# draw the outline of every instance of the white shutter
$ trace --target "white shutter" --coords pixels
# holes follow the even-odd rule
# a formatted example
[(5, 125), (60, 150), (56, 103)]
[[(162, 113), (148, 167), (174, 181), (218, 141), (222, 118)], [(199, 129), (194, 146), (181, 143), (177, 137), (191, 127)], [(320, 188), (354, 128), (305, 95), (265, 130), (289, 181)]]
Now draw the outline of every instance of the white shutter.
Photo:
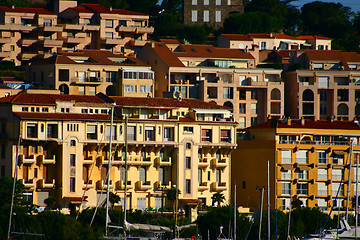
[(328, 88), (329, 86), (329, 77), (320, 77), (318, 78), (319, 84), (319, 88)]
[(291, 150), (282, 150), (281, 153), (282, 160), (281, 163), (291, 163), (292, 159), (291, 161)]
[(197, 22), (198, 21), (197, 18), (197, 10), (192, 10), (192, 22)]

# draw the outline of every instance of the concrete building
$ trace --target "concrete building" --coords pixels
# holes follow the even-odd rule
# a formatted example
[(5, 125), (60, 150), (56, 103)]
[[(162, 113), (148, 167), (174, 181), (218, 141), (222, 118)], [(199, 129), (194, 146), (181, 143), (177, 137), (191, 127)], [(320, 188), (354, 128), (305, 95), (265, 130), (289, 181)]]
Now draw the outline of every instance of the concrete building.
[[(26, 187), (26, 194), (37, 205), (44, 206), (44, 199), (50, 196), (56, 197), (58, 205), (65, 210), (77, 207), (81, 209), (95, 206), (98, 199), (102, 202), (105, 198), (105, 192), (107, 188), (121, 196), (122, 200), (115, 206), (120, 207), (124, 204), (124, 183), (128, 186), (128, 208), (141, 210), (150, 209), (172, 208), (164, 197), (164, 191), (175, 185), (180, 191), (180, 207), (192, 221), (197, 217), (197, 204), (211, 205), (211, 196), (219, 190), (225, 197), (225, 204), (230, 202), (230, 169), (231, 153), (235, 148), (235, 122), (231, 120), (229, 109), (215, 104), (192, 99), (141, 98), (119, 97), (111, 97), (116, 102), (112, 139), (112, 166), (110, 170), (110, 185), (106, 180), (109, 165), (110, 117), (109, 112), (113, 106), (98, 96), (86, 96), (55, 94), (49, 92), (20, 93), (16, 95), (0, 99), (1, 131), (0, 155), (1, 161), (1, 175), (11, 176), (17, 167), (18, 177)], [(128, 169), (124, 169), (125, 157), (127, 156)], [(125, 138), (128, 142), (128, 149), (126, 156)], [(127, 130), (124, 117), (128, 118)], [(125, 179), (125, 170), (128, 174), (127, 183)], [(17, 147), (20, 133), (20, 148)], [(17, 165), (15, 158), (19, 154)]]
[(184, 4), (183, 10), (184, 18), (184, 24), (190, 25), (194, 24), (201, 25), (201, 26), (205, 24), (215, 27), (217, 29), (223, 26), (224, 21), (230, 14), (235, 13), (243, 13), (244, 9), (243, 0), (184, 0), (183, 4)]
[(50, 58), (31, 62), (27, 69), (27, 77), (36, 87), (59, 90), (64, 94), (95, 95), (96, 93), (103, 92), (113, 96), (141, 97), (154, 96), (153, 85), (154, 87), (154, 72), (145, 64), (133, 56), (125, 56), (122, 54), (115, 54), (111, 52), (103, 50), (82, 50), (77, 52), (60, 52)]
[(360, 115), (360, 54), (348, 52), (343, 52), (336, 50), (327, 51), (305, 50), (307, 51), (293, 53), (292, 62), (300, 64), (303, 67), (296, 70), (286, 72), (285, 77), (286, 78), (285, 87), (287, 90), (285, 96), (286, 103), (285, 115), (294, 118), (298, 118), (303, 117), (309, 119), (327, 119), (331, 118), (347, 120), (351, 120)]
[(58, 15), (42, 8), (4, 7), (0, 7), (0, 60), (13, 61), (16, 65), (27, 64), (29, 60), (36, 58), (48, 58), (60, 50), (73, 52), (84, 49), (93, 49), (108, 50), (117, 53), (122, 53), (128, 55), (137, 52), (147, 42), (148, 34), (152, 34), (155, 29), (149, 26), (149, 15), (118, 9), (109, 9), (97, 4), (84, 4), (77, 6), (76, 1), (58, 1), (57, 10), (63, 10)]
[(193, 98), (230, 107), (232, 110), (235, 121), (239, 122), (239, 128), (242, 128), (266, 121), (268, 117), (279, 118), (284, 114), (284, 83), (281, 78), (282, 69), (260, 68), (255, 68), (255, 59), (251, 54), (239, 49), (224, 49), (218, 48), (208, 45), (191, 45), (179, 44), (176, 48), (171, 41), (171, 50), (168, 48), (166, 43), (159, 42), (151, 45), (147, 45), (138, 53), (137, 57), (146, 63), (150, 65), (155, 73), (155, 96), (162, 96), (164, 93), (181, 95), (182, 98)]
[[(238, 141), (238, 146), (232, 155), (232, 183), (237, 185), (237, 204), (254, 209), (258, 208), (261, 194), (260, 189), (267, 186), (267, 163), (269, 159), (270, 185), (270, 199), (271, 209), (289, 210), (293, 199), (300, 199), (303, 206), (316, 207), (327, 212), (332, 206), (339, 207), (346, 207), (346, 198), (348, 189), (350, 186), (350, 196), (354, 196), (355, 182), (355, 164), (360, 155), (360, 130), (359, 123), (350, 121), (298, 120), (284, 119), (282, 120), (274, 120), (248, 128), (244, 133), (242, 141)], [(352, 161), (350, 165), (351, 141), (354, 140), (352, 155)], [(351, 181), (348, 185), (350, 169), (351, 171)], [(263, 201), (267, 202), (267, 192)]]

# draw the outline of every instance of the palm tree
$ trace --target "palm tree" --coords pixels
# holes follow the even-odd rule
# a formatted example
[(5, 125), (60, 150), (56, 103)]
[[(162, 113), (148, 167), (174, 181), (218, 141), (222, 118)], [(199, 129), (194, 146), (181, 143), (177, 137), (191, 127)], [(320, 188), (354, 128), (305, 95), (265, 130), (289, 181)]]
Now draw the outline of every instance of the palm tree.
[(113, 209), (114, 205), (120, 201), (120, 197), (116, 194), (118, 193), (115, 193), (111, 192), (109, 198), (109, 200), (111, 204), (111, 208)]
[(168, 189), (166, 193), (167, 199), (167, 200), (171, 202), (173, 206), (173, 216), (175, 216), (175, 208), (176, 204), (175, 203), (178, 198), (177, 196), (180, 194), (180, 190), (176, 188), (172, 187), (173, 188)]
[(214, 193), (212, 197), (212, 204), (214, 207), (214, 203), (217, 202), (217, 206), (220, 206), (222, 202), (226, 201), (225, 200), (225, 196), (222, 193), (218, 191), (219, 192)]

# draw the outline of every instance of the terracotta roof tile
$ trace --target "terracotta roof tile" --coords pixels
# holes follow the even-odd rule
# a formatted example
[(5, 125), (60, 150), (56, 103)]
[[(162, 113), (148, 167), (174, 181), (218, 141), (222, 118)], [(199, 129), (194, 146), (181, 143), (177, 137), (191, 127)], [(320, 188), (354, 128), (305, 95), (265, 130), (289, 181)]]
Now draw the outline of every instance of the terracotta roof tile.
[(251, 41), (253, 40), (249, 37), (243, 34), (223, 34), (220, 36), (223, 36), (229, 39), (229, 40), (240, 41)]
[(56, 14), (47, 10), (43, 8), (35, 8), (17, 7), (12, 7), (14, 8), (4, 6), (0, 6), (0, 11), (9, 12), (26, 13), (42, 14), (49, 15), (56, 15)]
[[(165, 44), (163, 44), (155, 42), (154, 45), (156, 45), (152, 48), (155, 52), (166, 64), (172, 67), (185, 67), (185, 66), (172, 52)], [(149, 47), (152, 46), (148, 44), (147, 46)]]
[(70, 9), (77, 12), (82, 13), (94, 13), (88, 9), (87, 9), (83, 7), (71, 7), (73, 8), (68, 8)]
[(103, 6), (99, 4), (92, 4), (82, 3), (81, 6), (86, 8), (94, 12), (101, 13), (113, 14), (128, 15), (136, 15), (149, 16), (146, 14), (140, 13), (126, 10), (120, 9), (110, 9)]
[(160, 39), (161, 42), (167, 44), (180, 44), (178, 40), (174, 39)]
[(329, 38), (316, 35), (306, 35), (302, 36), (297, 36), (296, 39), (303, 40), (313, 39), (326, 40), (334, 40), (330, 38)]
[[(48, 119), (69, 120), (89, 120), (104, 121), (108, 121), (110, 120), (110, 116), (106, 114), (83, 114), (63, 113), (44, 113), (24, 112), (13, 112), (15, 113), (13, 114), (22, 119)], [(114, 117), (114, 121), (119, 120), (121, 119)]]

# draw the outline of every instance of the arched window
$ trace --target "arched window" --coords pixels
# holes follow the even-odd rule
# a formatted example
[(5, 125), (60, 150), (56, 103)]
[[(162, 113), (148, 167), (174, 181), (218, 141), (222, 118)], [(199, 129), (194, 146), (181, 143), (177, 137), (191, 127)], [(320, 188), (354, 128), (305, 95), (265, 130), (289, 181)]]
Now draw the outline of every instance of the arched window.
[(273, 89), (271, 92), (271, 100), (281, 100), (281, 94), (279, 89)]
[(67, 84), (63, 84), (59, 86), (60, 93), (63, 94), (69, 94), (69, 88)]
[(314, 101), (314, 94), (312, 90), (308, 89), (306, 89), (303, 93), (303, 101)]
[(340, 104), (339, 103), (337, 110), (337, 115), (348, 115), (348, 106), (344, 103)]

